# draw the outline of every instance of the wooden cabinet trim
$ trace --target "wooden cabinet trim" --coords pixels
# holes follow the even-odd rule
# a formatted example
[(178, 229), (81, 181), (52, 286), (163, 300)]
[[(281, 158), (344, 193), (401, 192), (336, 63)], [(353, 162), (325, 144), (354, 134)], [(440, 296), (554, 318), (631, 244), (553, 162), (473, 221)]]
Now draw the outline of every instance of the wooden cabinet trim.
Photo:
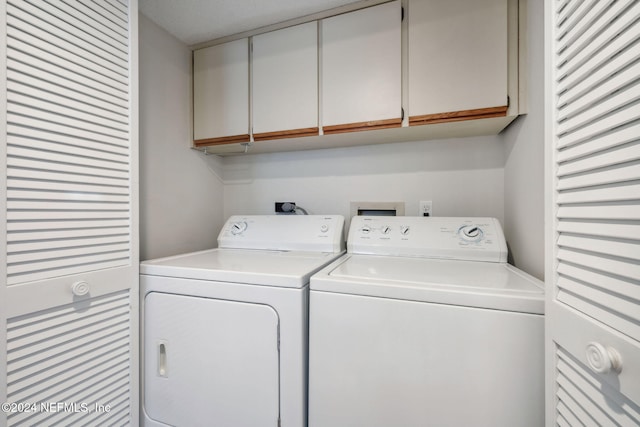
[(304, 128), (289, 130), (269, 132), (255, 133), (253, 136), (255, 141), (260, 141), (278, 139), (291, 138), (298, 137), (315, 136), (319, 135), (319, 127), (312, 127), (310, 128)]
[(508, 106), (500, 106), (498, 107), (493, 107), (469, 110), (458, 111), (442, 113), (414, 116), (409, 116), (409, 126), (461, 121), (485, 118), (502, 117), (506, 117)]
[(204, 139), (194, 140), (194, 147), (201, 147), (215, 145), (231, 144), (243, 142), (250, 142), (250, 134), (242, 134), (240, 135), (235, 135), (220, 137)]
[(327, 126), (323, 126), (323, 130), (324, 134), (334, 134), (339, 133), (363, 131), (367, 130), (382, 129), (401, 127), (402, 123), (402, 118), (398, 118), (392, 119), (371, 121), (336, 125)]

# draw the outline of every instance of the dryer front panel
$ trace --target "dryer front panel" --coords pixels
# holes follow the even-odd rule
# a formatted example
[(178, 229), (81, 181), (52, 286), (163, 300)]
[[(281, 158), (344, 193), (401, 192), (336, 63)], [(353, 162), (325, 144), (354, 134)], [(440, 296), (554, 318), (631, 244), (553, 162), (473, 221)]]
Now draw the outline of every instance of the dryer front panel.
[(151, 292), (145, 297), (144, 320), (144, 404), (147, 415), (153, 420), (171, 425), (196, 426), (277, 426), (279, 415), (279, 361), (278, 338), (279, 321), (277, 312), (269, 305)]

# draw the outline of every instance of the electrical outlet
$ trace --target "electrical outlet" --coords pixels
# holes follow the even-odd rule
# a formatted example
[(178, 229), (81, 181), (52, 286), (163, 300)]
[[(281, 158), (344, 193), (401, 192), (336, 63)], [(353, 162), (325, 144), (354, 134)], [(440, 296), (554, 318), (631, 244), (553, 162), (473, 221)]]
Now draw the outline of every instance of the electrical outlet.
[(418, 215), (421, 216), (433, 216), (432, 207), (432, 201), (420, 201), (419, 204), (419, 210)]

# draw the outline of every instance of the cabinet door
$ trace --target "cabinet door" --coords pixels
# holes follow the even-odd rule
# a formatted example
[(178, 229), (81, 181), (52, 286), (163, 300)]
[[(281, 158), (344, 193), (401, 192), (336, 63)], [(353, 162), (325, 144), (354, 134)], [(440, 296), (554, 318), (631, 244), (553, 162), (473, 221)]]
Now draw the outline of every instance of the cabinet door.
[(199, 146), (222, 143), (249, 141), (249, 93), (248, 38), (238, 40), (194, 51), (193, 75), (194, 79), (193, 83), (194, 91), (193, 97), (194, 107), (194, 145)]
[(399, 1), (395, 1), (322, 20), (322, 74), (321, 78), (322, 92), (322, 120), (324, 133), (344, 132), (384, 127), (399, 127), (401, 123), (401, 9)]
[(506, 115), (508, 81), (507, 76), (507, 0), (410, 0), (408, 14), (409, 110), (410, 124), (422, 124), (437, 121), (485, 117), (489, 114), (497, 114), (502, 116)]
[(316, 21), (255, 36), (252, 42), (252, 64), (253, 134), (255, 140), (312, 135), (318, 135), (318, 78), (317, 23)]

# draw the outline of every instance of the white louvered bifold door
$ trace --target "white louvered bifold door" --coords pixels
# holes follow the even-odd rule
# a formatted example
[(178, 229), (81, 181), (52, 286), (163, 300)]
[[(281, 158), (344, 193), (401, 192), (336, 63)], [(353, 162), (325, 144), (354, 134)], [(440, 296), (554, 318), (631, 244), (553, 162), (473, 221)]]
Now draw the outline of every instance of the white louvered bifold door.
[(549, 187), (547, 280), (549, 284), (547, 303), (547, 426), (640, 426), (640, 0), (548, 0), (546, 21), (547, 91), (547, 135)]
[(137, 425), (138, 349), (137, 126), (137, 0), (0, 0), (2, 43), (0, 52), (3, 98), (0, 114), (3, 126), (1, 140), (2, 202), (0, 216), (3, 237), (1, 259), (2, 288), (0, 292), (2, 340), (0, 400), (12, 404), (0, 416), (0, 426), (5, 416), (7, 425)]

